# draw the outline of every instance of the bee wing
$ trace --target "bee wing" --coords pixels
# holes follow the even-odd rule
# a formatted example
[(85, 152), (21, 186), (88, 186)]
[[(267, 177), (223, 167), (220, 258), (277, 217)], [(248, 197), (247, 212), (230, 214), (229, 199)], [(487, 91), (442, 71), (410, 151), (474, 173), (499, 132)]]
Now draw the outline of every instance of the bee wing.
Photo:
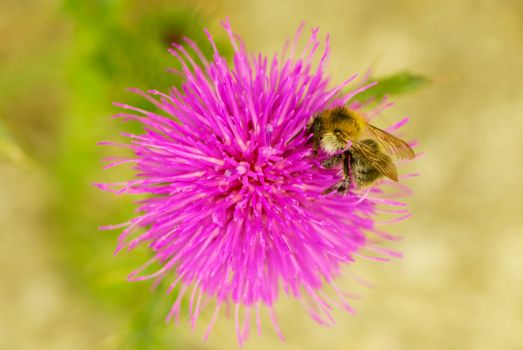
[(394, 181), (398, 181), (397, 169), (390, 157), (385, 154), (362, 142), (353, 142), (351, 148), (355, 151), (360, 153), (366, 160), (370, 162), (372, 166), (376, 168), (379, 172)]
[(371, 134), (379, 141), (390, 154), (393, 154), (402, 159), (414, 159), (415, 154), (411, 147), (407, 143), (401, 139), (387, 132), (372, 125), (368, 124), (368, 129)]

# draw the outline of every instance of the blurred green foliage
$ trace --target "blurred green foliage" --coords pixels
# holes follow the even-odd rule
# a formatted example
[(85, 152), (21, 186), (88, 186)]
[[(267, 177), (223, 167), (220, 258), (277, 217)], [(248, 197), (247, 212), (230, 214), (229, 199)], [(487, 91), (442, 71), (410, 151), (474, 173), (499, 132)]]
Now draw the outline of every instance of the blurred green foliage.
[[(172, 300), (163, 295), (161, 286), (154, 292), (150, 292), (150, 282), (130, 287), (123, 278), (150, 258), (150, 253), (145, 248), (116, 260), (112, 254), (119, 231), (98, 232), (98, 226), (123, 222), (134, 216), (132, 203), (128, 196), (117, 198), (113, 195), (94, 189), (92, 182), (121, 181), (132, 177), (131, 168), (119, 167), (103, 172), (100, 160), (107, 156), (130, 156), (127, 150), (96, 146), (96, 142), (106, 140), (121, 141), (118, 135), (123, 131), (138, 131), (139, 126), (132, 122), (123, 123), (111, 119), (110, 115), (120, 112), (112, 105), (112, 101), (124, 101), (129, 104), (154, 110), (153, 106), (139, 96), (125, 92), (128, 87), (165, 91), (181, 82), (180, 77), (166, 72), (169, 67), (178, 68), (176, 59), (166, 51), (172, 41), (181, 43), (184, 35), (198, 43), (205, 55), (210, 56), (211, 48), (202, 31), (208, 24), (209, 19), (189, 6), (182, 4), (173, 7), (173, 2), (149, 1), (67, 0), (62, 12), (73, 24), (73, 40), (65, 68), (68, 87), (68, 96), (52, 171), (58, 196), (52, 217), (58, 219), (54, 222), (58, 245), (68, 249), (57, 247), (66, 273), (81, 292), (93, 297), (100, 309), (118, 309), (118, 313), (128, 315), (124, 318), (130, 320), (127, 328), (123, 330), (117, 348), (132, 349), (167, 348), (175, 343), (170, 327), (152, 327), (164, 318)], [(218, 46), (225, 55), (228, 51), (218, 37)]]
[(373, 77), (369, 80), (378, 82), (378, 84), (359, 94), (357, 98), (363, 101), (371, 99), (378, 101), (389, 95), (394, 96), (413, 92), (421, 88), (430, 82), (430, 80), (423, 76), (406, 71), (405, 71), (382, 77)]

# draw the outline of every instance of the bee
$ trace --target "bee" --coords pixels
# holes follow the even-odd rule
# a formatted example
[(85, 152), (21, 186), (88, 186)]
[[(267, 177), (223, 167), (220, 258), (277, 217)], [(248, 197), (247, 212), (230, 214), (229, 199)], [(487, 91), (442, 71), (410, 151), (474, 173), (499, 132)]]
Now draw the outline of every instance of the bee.
[(397, 169), (392, 159), (388, 154), (393, 155), (401, 159), (413, 159), (415, 154), (411, 147), (404, 141), (397, 137), (368, 123), (363, 115), (344, 106), (323, 111), (313, 117), (308, 127), (309, 132), (313, 134), (312, 140), (314, 153), (317, 154), (319, 147), (332, 157), (322, 162), (322, 167), (331, 168), (343, 162), (344, 180), (328, 188), (324, 193), (329, 193), (335, 190), (341, 193), (348, 191), (351, 184), (351, 171), (358, 188), (369, 186), (384, 175), (394, 181), (398, 181)]

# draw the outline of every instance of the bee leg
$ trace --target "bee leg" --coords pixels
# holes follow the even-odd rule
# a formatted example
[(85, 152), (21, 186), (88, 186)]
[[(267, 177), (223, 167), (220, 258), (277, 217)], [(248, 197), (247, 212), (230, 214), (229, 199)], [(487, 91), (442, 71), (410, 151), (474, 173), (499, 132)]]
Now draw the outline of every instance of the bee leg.
[(331, 186), (324, 191), (323, 190), (323, 194), (328, 194), (332, 192), (337, 189), (337, 188), (339, 184), (334, 184), (336, 185)]
[(344, 179), (337, 187), (337, 191), (340, 193), (344, 193), (350, 189), (351, 180), (350, 177), (349, 160), (348, 151), (343, 153), (343, 167)]
[(332, 157), (323, 161), (321, 164), (324, 168), (329, 169), (335, 166), (340, 163), (343, 159), (343, 154), (339, 154)]
[[(335, 156), (331, 158), (324, 161), (324, 163), (332, 160), (334, 162), (333, 158), (337, 158), (337, 163), (343, 160), (343, 166), (344, 178), (343, 180), (328, 188), (322, 194), (329, 194), (335, 190), (339, 193), (343, 193), (347, 192), (350, 188), (351, 182), (349, 164), (349, 159), (348, 152), (345, 152), (341, 155)], [(321, 164), (326, 166), (323, 163)]]

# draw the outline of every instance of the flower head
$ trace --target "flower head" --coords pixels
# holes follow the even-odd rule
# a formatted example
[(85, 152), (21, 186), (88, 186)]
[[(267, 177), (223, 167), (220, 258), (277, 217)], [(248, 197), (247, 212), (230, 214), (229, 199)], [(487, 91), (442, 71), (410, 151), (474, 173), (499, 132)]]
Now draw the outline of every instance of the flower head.
[[(392, 237), (376, 229), (374, 217), (380, 205), (405, 206), (400, 202), (380, 197), (380, 183), (363, 194), (354, 191), (344, 195), (323, 193), (327, 187), (339, 181), (339, 170), (325, 169), (320, 166), (321, 156), (314, 157), (306, 126), (314, 114), (325, 109), (347, 104), (356, 109), (362, 107), (353, 97), (374, 84), (362, 85), (348, 92), (342, 91), (356, 76), (331, 89), (324, 69), (329, 52), (328, 35), (323, 52), (319, 53), (318, 29), (314, 29), (302, 53), (295, 53), (301, 27), (292, 43), (288, 43), (280, 56), (250, 55), (227, 21), (224, 26), (234, 50), (232, 67), (219, 53), (210, 34), (206, 32), (214, 51), (213, 59), (209, 62), (192, 41), (185, 39), (186, 47), (174, 43), (171, 52), (182, 64), (185, 81), (180, 89), (174, 88), (168, 93), (134, 91), (144, 96), (164, 113), (155, 113), (119, 104), (128, 111), (117, 116), (140, 121), (145, 127), (142, 135), (128, 134), (135, 157), (125, 161), (135, 163), (136, 178), (117, 187), (103, 186), (107, 190), (151, 195), (138, 206), (141, 215), (130, 220), (120, 237), (117, 250), (147, 243), (155, 255), (149, 262), (129, 276), (130, 280), (169, 279), (169, 291), (178, 290), (178, 296), (168, 318), (178, 317), (181, 300), (186, 293), (190, 295), (190, 321), (194, 326), (203, 305), (213, 300), (214, 315), (206, 333), (210, 330), (222, 305), (234, 304), (239, 342), (246, 340), (252, 311), (259, 331), (260, 312), (266, 307), (276, 330), (280, 335), (273, 308), (281, 289), (301, 301), (315, 320), (321, 323), (330, 323), (332, 318), (329, 312), (331, 303), (320, 290), (325, 285), (330, 285), (345, 309), (353, 311), (334, 281), (344, 264), (350, 264), (364, 249), (390, 255), (396, 254), (376, 245), (372, 237)], [(149, 274), (142, 272), (153, 263), (160, 263), (160, 268)], [(392, 209), (399, 213), (405, 213), (405, 209)], [(311, 62), (319, 55), (317, 65)]]

